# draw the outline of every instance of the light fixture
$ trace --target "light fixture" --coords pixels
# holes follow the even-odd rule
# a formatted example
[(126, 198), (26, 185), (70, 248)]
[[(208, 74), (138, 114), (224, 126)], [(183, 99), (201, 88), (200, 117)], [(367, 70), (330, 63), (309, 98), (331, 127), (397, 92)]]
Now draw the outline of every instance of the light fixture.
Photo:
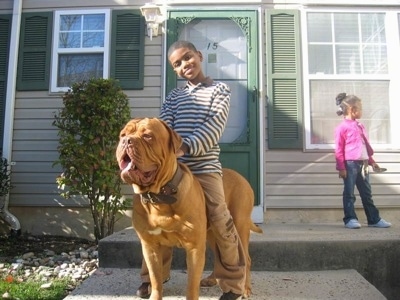
[(142, 15), (145, 17), (147, 29), (147, 34), (151, 40), (153, 36), (158, 36), (159, 28), (159, 24), (161, 24), (164, 20), (160, 7), (154, 4), (148, 3), (145, 4), (145, 5), (140, 8)]

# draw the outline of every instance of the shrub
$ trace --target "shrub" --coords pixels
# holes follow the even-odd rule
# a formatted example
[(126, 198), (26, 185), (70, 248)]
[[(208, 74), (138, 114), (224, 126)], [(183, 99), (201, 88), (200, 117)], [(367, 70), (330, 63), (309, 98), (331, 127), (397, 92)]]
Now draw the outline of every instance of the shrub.
[(97, 241), (113, 233), (117, 213), (125, 208), (126, 204), (121, 192), (121, 182), (117, 163), (115, 157), (115, 153), (120, 131), (130, 118), (130, 111), (127, 97), (113, 79), (92, 79), (86, 82), (75, 83), (70, 90), (63, 95), (63, 101), (64, 107), (56, 114), (54, 124), (59, 130), (59, 158), (54, 164), (60, 164), (64, 172), (57, 179), (61, 197), (69, 198), (73, 195), (80, 195), (88, 199), (94, 223), (94, 235)]

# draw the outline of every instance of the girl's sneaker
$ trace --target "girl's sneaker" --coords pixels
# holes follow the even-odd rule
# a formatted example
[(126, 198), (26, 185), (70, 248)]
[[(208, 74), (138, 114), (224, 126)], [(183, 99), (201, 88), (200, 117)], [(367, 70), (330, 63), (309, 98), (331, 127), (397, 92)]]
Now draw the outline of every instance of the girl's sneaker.
[(385, 219), (380, 219), (380, 221), (378, 223), (374, 224), (370, 224), (367, 226), (371, 227), (382, 228), (387, 228), (391, 226), (392, 225), (391, 223), (384, 220)]
[(357, 219), (352, 219), (346, 223), (345, 226), (346, 228), (351, 229), (357, 229), (361, 228), (361, 225)]

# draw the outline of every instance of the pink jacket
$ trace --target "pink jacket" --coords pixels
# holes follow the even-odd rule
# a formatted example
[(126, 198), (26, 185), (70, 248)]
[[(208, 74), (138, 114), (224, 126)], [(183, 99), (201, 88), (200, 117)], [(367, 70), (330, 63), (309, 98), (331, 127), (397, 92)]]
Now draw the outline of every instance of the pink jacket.
[(369, 142), (367, 137), (366, 132), (364, 125), (360, 123), (356, 120), (352, 120), (344, 119), (343, 122), (338, 125), (335, 130), (335, 146), (336, 169), (339, 170), (346, 170), (345, 163), (346, 160), (360, 160), (361, 155), (362, 151), (362, 147), (364, 146), (363, 139), (365, 139), (365, 145), (367, 148), (368, 157), (368, 161), (369, 165), (373, 165), (375, 162), (372, 157), (374, 152)]

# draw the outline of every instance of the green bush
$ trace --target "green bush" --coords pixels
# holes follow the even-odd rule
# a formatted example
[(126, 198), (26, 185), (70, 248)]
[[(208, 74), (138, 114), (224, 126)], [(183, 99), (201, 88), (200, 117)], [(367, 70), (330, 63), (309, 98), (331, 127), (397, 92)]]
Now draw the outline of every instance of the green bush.
[(130, 118), (130, 112), (128, 98), (113, 79), (92, 79), (87, 82), (75, 83), (70, 90), (63, 95), (63, 101), (64, 107), (56, 114), (54, 124), (59, 130), (59, 159), (54, 164), (60, 164), (64, 173), (56, 179), (62, 196), (69, 199), (72, 195), (80, 195), (88, 199), (94, 223), (94, 235), (97, 241), (113, 233), (117, 213), (127, 206), (121, 194), (121, 183), (118, 167), (115, 156), (115, 152), (119, 137), (119, 132)]

